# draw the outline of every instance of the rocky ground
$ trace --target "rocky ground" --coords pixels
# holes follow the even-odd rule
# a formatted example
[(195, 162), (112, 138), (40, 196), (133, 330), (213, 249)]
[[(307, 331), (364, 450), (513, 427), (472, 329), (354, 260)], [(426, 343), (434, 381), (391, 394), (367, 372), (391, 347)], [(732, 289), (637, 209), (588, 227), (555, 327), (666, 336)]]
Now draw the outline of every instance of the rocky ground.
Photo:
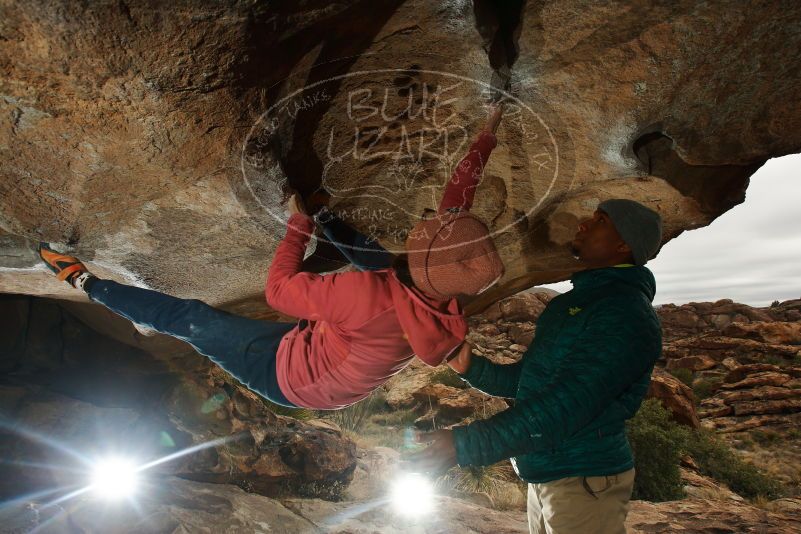
[[(76, 450), (90, 451), (113, 436), (118, 444), (136, 435), (138, 444), (158, 455), (214, 439), (229, 440), (152, 470), (136, 507), (107, 508), (85, 495), (53, 506), (42, 506), (46, 499), (25, 498), (0, 513), (0, 532), (24, 532), (38, 524), (41, 532), (388, 532), (526, 532), (525, 489), (506, 464), (471, 473), (452, 473), (439, 481), (434, 513), (414, 520), (394, 514), (386, 494), (402, 452), (412, 447), (410, 428), (430, 429), (487, 417), (508, 407), (506, 402), (469, 389), (448, 370), (415, 363), (364, 404), (364, 412), (321, 414), (274, 411), (180, 344), (160, 336), (144, 337), (124, 322), (95, 308), (22, 297), (4, 297), (2, 304), (8, 327), (1, 336), (5, 377), (0, 389), (2, 416), (30, 430), (63, 440)], [(781, 482), (788, 491), (783, 499), (748, 501), (717, 480), (701, 475), (691, 458), (684, 458), (681, 474), (687, 498), (661, 503), (634, 500), (628, 522), (629, 532), (796, 532), (801, 530), (798, 463), (797, 403), (800, 340), (797, 316), (801, 300), (762, 309), (721, 301), (659, 308), (665, 335), (664, 351), (650, 391), (684, 426), (712, 428), (729, 442), (741, 456)], [(471, 320), (471, 341), (480, 355), (508, 364), (519, 359), (535, 333), (535, 320), (554, 293), (530, 291), (502, 300)], [(30, 460), (53, 466), (65, 461), (64, 455), (28, 438), (6, 432), (0, 434), (4, 459), (30, 461), (24, 467), (5, 466), (0, 486), (6, 498), (39, 488), (70, 483), (69, 472), (31, 468)], [(108, 333), (100, 337), (87, 324)]]
[[(519, 509), (499, 511), (479, 505), (468, 500), (442, 496), (434, 498), (434, 510), (424, 517), (408, 518), (389, 512), (387, 499), (380, 495), (368, 500), (334, 502), (325, 500), (292, 498), (279, 500), (247, 492), (238, 487), (226, 484), (208, 484), (171, 477), (159, 479), (137, 502), (138, 507), (124, 506), (113, 509), (94, 501), (79, 498), (76, 502), (45, 508), (35, 505), (22, 505), (0, 512), (0, 533), (32, 531), (50, 534), (70, 532), (135, 533), (265, 533), (272, 532), (353, 534), (394, 533), (444, 534), (454, 532), (481, 534), (524, 534), (528, 532), (525, 511)], [(795, 534), (801, 529), (799, 501), (790, 499), (774, 502), (771, 510), (753, 506), (736, 499), (724, 499), (717, 495), (713, 499), (693, 497), (679, 501), (660, 503), (633, 501), (627, 522), (627, 531), (632, 534), (670, 533)]]

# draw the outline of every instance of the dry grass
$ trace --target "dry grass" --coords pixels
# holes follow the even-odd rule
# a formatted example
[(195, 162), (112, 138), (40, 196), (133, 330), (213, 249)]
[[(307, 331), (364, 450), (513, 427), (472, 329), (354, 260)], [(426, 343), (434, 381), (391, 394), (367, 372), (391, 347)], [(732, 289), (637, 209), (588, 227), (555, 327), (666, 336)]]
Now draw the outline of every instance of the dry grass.
[(494, 509), (507, 509), (518, 508), (525, 505), (525, 484), (519, 480), (508, 461), (504, 461), (490, 466), (454, 467), (436, 481), (436, 486), (445, 491), (458, 495), (482, 494), (488, 497)]

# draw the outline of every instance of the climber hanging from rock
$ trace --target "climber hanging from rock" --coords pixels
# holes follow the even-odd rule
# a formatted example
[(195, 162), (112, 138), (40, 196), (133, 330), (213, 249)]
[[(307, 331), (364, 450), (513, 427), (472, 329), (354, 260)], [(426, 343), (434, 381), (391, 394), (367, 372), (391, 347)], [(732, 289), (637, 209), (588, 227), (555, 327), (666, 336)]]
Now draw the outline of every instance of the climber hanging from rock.
[(266, 282), (266, 301), (276, 310), (301, 319), (298, 323), (267, 322), (233, 315), (196, 300), (181, 299), (155, 291), (96, 278), (77, 258), (53, 251), (46, 243), (40, 244), (39, 255), (57, 277), (86, 292), (91, 300), (138, 324), (187, 342), (252, 390), (275, 403), (286, 406), (328, 410), (344, 408), (364, 398), (417, 357), (433, 367), (457, 355), (469, 328), (456, 295), (477, 295), (496, 282), (505, 272), (486, 225), (469, 212), (485, 164), (498, 139), (494, 136), (502, 116), (502, 105), (493, 105), (487, 122), (450, 178), (437, 211), (427, 210), (405, 241), (406, 254), (395, 257), (324, 209), (314, 214), (325, 235), (361, 270), (323, 275), (300, 271), (305, 250), (316, 223), (297, 194), (290, 196), (286, 234), (275, 253)]

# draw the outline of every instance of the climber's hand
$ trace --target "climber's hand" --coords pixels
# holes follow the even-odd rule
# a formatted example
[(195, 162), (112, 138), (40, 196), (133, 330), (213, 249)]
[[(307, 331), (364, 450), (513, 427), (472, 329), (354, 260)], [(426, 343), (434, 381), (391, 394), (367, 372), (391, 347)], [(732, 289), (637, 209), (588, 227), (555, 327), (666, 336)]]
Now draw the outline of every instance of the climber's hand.
[(293, 193), (289, 198), (287, 203), (287, 207), (290, 216), (296, 213), (307, 214), (306, 209), (304, 203), (302, 199), (298, 193)]
[(411, 471), (418, 472), (428, 473), (436, 475), (443, 473), (457, 464), (456, 452), (453, 440), (453, 433), (449, 430), (437, 430), (432, 432), (424, 433), (419, 434), (415, 440), (419, 443), (431, 443), (427, 448), (419, 452), (411, 454), (407, 457), (405, 463)]
[(472, 358), (472, 347), (469, 342), (464, 342), (455, 352), (456, 354), (450, 360), (446, 359), (446, 363), (450, 366), (453, 371), (460, 374), (465, 374), (468, 370), (470, 366)]
[(498, 102), (489, 106), (489, 117), (485, 126), (484, 130), (495, 134), (500, 123), (503, 114), (504, 108), (503, 102)]

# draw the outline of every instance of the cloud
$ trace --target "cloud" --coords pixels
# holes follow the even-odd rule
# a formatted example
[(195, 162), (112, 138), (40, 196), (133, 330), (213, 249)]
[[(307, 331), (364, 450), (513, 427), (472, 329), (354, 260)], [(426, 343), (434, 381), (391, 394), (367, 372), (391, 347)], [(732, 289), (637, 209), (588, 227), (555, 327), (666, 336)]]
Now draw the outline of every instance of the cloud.
[[(768, 306), (773, 300), (801, 299), (801, 153), (770, 160), (752, 176), (746, 194), (745, 202), (728, 211), (706, 227), (685, 232), (664, 246), (657, 257), (647, 264), (656, 277), (657, 289), (654, 304), (712, 301), (726, 298), (756, 306)], [(569, 281), (545, 286), (564, 292), (572, 287)]]

